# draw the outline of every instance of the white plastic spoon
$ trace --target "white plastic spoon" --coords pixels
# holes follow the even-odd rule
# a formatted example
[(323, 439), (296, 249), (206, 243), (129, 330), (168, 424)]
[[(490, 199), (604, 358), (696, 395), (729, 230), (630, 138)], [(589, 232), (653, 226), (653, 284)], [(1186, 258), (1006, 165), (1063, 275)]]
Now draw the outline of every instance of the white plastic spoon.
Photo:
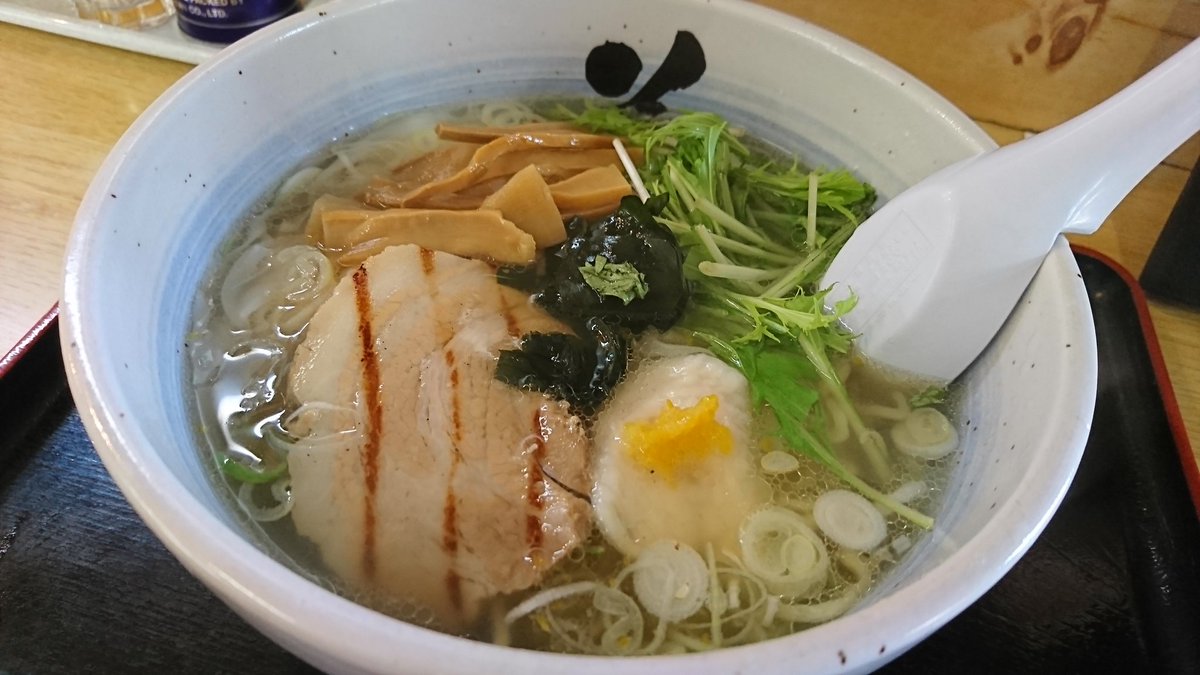
[(1060, 233), (1092, 233), (1147, 173), (1200, 128), (1200, 40), (1194, 42), (1099, 106), (1047, 132), (945, 168), (893, 198), (858, 228), (824, 275), (822, 287), (835, 286), (828, 297), (829, 305), (854, 293), (859, 303), (845, 318), (849, 328), (860, 335), (857, 345), (860, 352), (875, 363), (930, 380), (950, 381), (968, 367), (999, 330)]

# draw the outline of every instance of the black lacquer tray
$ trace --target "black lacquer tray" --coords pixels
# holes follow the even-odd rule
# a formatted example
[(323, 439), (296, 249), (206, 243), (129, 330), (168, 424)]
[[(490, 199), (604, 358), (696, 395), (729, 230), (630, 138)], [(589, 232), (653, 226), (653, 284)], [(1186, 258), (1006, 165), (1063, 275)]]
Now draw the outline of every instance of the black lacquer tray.
[[(1200, 478), (1186, 441), (1138, 289), (1127, 275), (1091, 254), (1079, 250), (1078, 257), (1095, 313), (1100, 356), (1099, 394), (1094, 425), (1079, 473), (1059, 511), (1031, 550), (998, 585), (949, 624), (886, 668), (889, 673), (967, 672), (1024, 673), (1200, 673), (1200, 521), (1187, 484), (1200, 494)], [(56, 326), (49, 319), (15, 357), (0, 362), (0, 673), (292, 673), (312, 670), (239, 619), (179, 565), (140, 521), (108, 477), (82, 427), (65, 382)]]

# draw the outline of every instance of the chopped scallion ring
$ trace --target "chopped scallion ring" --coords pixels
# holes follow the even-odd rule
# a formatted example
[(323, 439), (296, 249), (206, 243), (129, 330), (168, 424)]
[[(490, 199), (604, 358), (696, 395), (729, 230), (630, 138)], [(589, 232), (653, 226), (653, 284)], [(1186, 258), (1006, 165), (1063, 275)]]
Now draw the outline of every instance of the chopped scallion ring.
[(930, 406), (913, 410), (911, 414), (892, 428), (891, 437), (897, 449), (911, 456), (927, 460), (935, 460), (943, 457), (957, 449), (959, 442), (958, 434), (945, 415)]
[(702, 607), (709, 596), (709, 570), (704, 560), (696, 550), (681, 541), (661, 540), (643, 549), (633, 567), (633, 584), (636, 597), (650, 614), (666, 622), (676, 622), (688, 618)]
[(825, 535), (842, 547), (858, 551), (869, 551), (880, 545), (887, 536), (887, 527), (882, 515), (873, 504), (859, 494), (845, 490), (831, 490), (819, 496), (814, 505), (814, 517), (818, 526)]
[(742, 524), (739, 536), (744, 563), (747, 569), (761, 579), (769, 591), (787, 597), (805, 597), (823, 589), (827, 581), (830, 566), (828, 552), (823, 541), (804, 521), (800, 515), (784, 507), (766, 507), (750, 515)]

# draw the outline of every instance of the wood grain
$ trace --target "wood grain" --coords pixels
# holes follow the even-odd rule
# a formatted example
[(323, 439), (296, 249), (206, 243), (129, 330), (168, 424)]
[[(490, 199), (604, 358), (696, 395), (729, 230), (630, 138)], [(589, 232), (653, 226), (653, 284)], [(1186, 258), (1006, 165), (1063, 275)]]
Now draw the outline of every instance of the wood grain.
[[(1000, 144), (1009, 143), (1062, 122), (1107, 98), (1200, 34), (1200, 3), (1195, 0), (884, 0), (765, 0), (763, 4), (788, 12), (854, 40), (908, 70), (977, 120)], [(0, 23), (0, 191), (0, 352), (8, 349), (57, 299), (64, 247), (76, 209), (90, 179), (121, 133), (159, 94), (188, 70), (188, 66)], [(1096, 235), (1074, 239), (1112, 257), (1136, 274), (1141, 270), (1190, 169), (1200, 154), (1200, 139), (1193, 139), (1145, 179)], [(1190, 438), (1200, 438), (1200, 312), (1152, 304), (1152, 314)]]
[[(1195, 1), (1153, 2), (1142, 0), (1103, 3), (1078, 0), (996, 0), (992, 1), (924, 0), (918, 3), (887, 0), (763, 0), (764, 4), (793, 14), (849, 38), (899, 65), (943, 95), (975, 120), (1016, 131), (1041, 131), (1066, 120), (1105, 100), (1200, 34), (1200, 12)], [(1091, 27), (1067, 60), (1051, 65), (1049, 54), (1055, 27), (1070, 17), (1086, 18)], [(1195, 138), (1168, 162), (1186, 169), (1196, 162), (1200, 141)]]
[(185, 65), (0, 23), (0, 92), (0, 236), (0, 352), (8, 350), (57, 301), (64, 248), (76, 210), (89, 181), (113, 145), (141, 111), (189, 68)]

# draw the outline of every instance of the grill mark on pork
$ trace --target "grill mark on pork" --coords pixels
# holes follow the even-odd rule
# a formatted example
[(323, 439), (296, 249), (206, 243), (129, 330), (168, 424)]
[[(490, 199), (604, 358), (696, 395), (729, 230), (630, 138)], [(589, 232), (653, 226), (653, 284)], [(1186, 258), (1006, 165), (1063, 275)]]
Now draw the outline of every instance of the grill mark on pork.
[(459, 393), (459, 375), (456, 365), (457, 357), (451, 349), (445, 349), (443, 353), (449, 375), (452, 419), (451, 440), (452, 457), (447, 479), (447, 488), (443, 513), (443, 548), (449, 560), (445, 582), (450, 600), (454, 608), (459, 612), (463, 610), (461, 580), (457, 570), (458, 537), (457, 506), (457, 497), (453, 488), (462, 458), (460, 448), (462, 432), (461, 407)]
[(419, 253), (423, 271), (427, 278), (431, 278), (434, 273), (434, 253), (432, 250), (424, 248), (420, 248)]
[(444, 359), (447, 367), (450, 386), (452, 430), (451, 431), (453, 456), (452, 461), (454, 467), (461, 461), (462, 457), (460, 446), (463, 436), (460, 395), (460, 378), (456, 364), (457, 360), (456, 353), (447, 347), (444, 351)]
[[(443, 505), (442, 548), (447, 560), (445, 583), (448, 597), (455, 611), (461, 613), (463, 609), (462, 579), (459, 574), (457, 561), (459, 545), (458, 500), (454, 487), (459, 466), (462, 460), (460, 448), (462, 440), (462, 427), (459, 374), (457, 368), (457, 357), (452, 349), (444, 349), (443, 356), (448, 372), (451, 401), (451, 456)], [(421, 248), (418, 253), (433, 307), (437, 307), (438, 288), (435, 255), (432, 250)], [(435, 309), (435, 321), (439, 342), (444, 344), (447, 338), (441, 336), (446, 330)]]
[(528, 514), (526, 518), (526, 539), (533, 564), (539, 568), (546, 562), (537, 554), (543, 543), (543, 514), (545, 507), (543, 498), (546, 487), (542, 466), (546, 456), (546, 442), (547, 430), (541, 407), (534, 411), (532, 422), (532, 438), (534, 443), (526, 473), (526, 500), (528, 504)]
[(380, 399), (380, 376), (378, 359), (375, 349), (372, 322), (372, 306), (366, 266), (360, 266), (353, 274), (354, 289), (361, 349), (362, 383), (367, 411), (365, 440), (361, 457), (364, 477), (364, 503), (363, 507), (364, 535), (362, 564), (364, 576), (373, 578), (375, 570), (376, 498), (382, 415)]
[(497, 284), (498, 295), (497, 293), (499, 307), (505, 322), (508, 335), (513, 338), (519, 338), (521, 334), (520, 326), (509, 305), (501, 286)]
[[(446, 495), (443, 516), (443, 548), (449, 558), (449, 563), (447, 567), (445, 582), (450, 601), (455, 610), (461, 613), (463, 609), (461, 578), (457, 572), (456, 561), (458, 546), (457, 513), (457, 499), (452, 488), (448, 488)], [(448, 484), (452, 485), (457, 470), (458, 460), (453, 460), (451, 467)]]

